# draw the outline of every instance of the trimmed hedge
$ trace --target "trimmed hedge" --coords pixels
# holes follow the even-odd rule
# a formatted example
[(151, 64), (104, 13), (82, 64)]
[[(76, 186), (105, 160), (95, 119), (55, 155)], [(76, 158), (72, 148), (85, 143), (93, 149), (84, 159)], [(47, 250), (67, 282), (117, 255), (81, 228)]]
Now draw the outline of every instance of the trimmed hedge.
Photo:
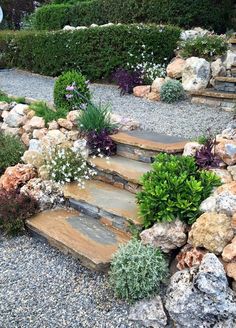
[(103, 78), (107, 78), (113, 73), (116, 68), (124, 66), (130, 59), (128, 52), (139, 57), (141, 62), (142, 45), (145, 44), (147, 53), (153, 52), (155, 61), (161, 64), (165, 62), (164, 58), (170, 60), (173, 56), (180, 34), (180, 28), (172, 26), (142, 25), (113, 25), (115, 26), (93, 28), (76, 31), (38, 32), (33, 31), (11, 32), (0, 32), (0, 65), (2, 66), (23, 68), (34, 72), (47, 75), (56, 76), (65, 71), (73, 69), (80, 70), (89, 79), (94, 81)]
[[(110, 22), (130, 23), (157, 23), (172, 24), (187, 28), (199, 26), (214, 30), (219, 33), (225, 32), (227, 28), (231, 28), (232, 24), (230, 21), (234, 0), (125, 0), (94, 0), (86, 2), (79, 2), (74, 5), (52, 5), (45, 6), (36, 11), (36, 29), (42, 29), (53, 30), (64, 27), (65, 23), (75, 26), (88, 25), (95, 23), (99, 25)], [(63, 12), (65, 13), (60, 21)], [(58, 12), (58, 19), (56, 17)], [(60, 26), (58, 24), (59, 20)]]

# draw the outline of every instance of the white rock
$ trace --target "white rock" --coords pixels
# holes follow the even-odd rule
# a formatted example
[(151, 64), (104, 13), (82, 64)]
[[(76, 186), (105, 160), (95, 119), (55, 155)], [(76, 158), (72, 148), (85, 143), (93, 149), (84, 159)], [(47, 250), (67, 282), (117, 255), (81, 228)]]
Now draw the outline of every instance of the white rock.
[(64, 26), (63, 30), (66, 31), (71, 31), (77, 29), (74, 27), (69, 25), (65, 25), (67, 26)]
[(189, 142), (185, 145), (183, 153), (183, 156), (195, 156), (196, 152), (200, 150), (201, 149), (203, 145), (198, 143), (199, 142)]
[(189, 30), (182, 31), (181, 34), (180, 39), (184, 41), (190, 39), (194, 38), (198, 36), (203, 36), (211, 33), (210, 32), (210, 31), (203, 29), (199, 27)]
[(210, 80), (210, 63), (205, 60), (206, 59), (195, 57), (191, 57), (186, 60), (186, 63), (183, 71), (182, 78), (182, 82), (184, 90), (189, 91), (197, 91), (206, 88)]
[(161, 87), (165, 82), (165, 80), (166, 79), (162, 78), (157, 77), (153, 82), (151, 88), (152, 91), (155, 92), (160, 93)]
[(16, 113), (22, 116), (23, 116), (28, 113), (29, 109), (29, 106), (24, 104), (18, 104), (16, 105), (15, 105), (11, 111), (12, 112)]
[(230, 69), (232, 65), (236, 63), (236, 53), (234, 51), (230, 50), (228, 50), (224, 61), (223, 64), (225, 65), (226, 69)]
[(218, 59), (211, 63), (211, 65), (212, 77), (221, 76), (226, 76), (226, 69), (224, 65), (223, 64), (222, 60), (219, 57)]
[(36, 151), (40, 153), (42, 152), (41, 143), (39, 140), (35, 139), (31, 139), (29, 142), (29, 150)]
[(88, 28), (85, 26), (78, 26), (74, 29), (79, 30), (83, 30)]

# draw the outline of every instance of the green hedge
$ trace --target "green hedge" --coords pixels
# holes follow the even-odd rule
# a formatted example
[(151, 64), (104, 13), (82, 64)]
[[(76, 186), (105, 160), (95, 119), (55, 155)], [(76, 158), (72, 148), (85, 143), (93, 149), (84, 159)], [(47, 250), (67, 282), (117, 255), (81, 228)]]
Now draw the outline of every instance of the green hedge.
[[(230, 21), (234, 0), (125, 0), (91, 0), (93, 1), (79, 2), (75, 5), (68, 6), (62, 5), (51, 5), (45, 6), (39, 9), (36, 14), (36, 28), (41, 29), (53, 30), (64, 27), (65, 23), (76, 26), (80, 25), (89, 25), (95, 23), (101, 25), (109, 22), (132, 23), (157, 23), (172, 24), (187, 28), (200, 26), (206, 28), (215, 30), (215, 32), (225, 32), (226, 29), (232, 27)], [(60, 20), (63, 11), (64, 17)], [(55, 18), (58, 12), (59, 17)], [(58, 25), (59, 20), (62, 23)]]
[(130, 52), (141, 59), (142, 44), (145, 44), (147, 53), (153, 52), (155, 61), (160, 64), (164, 63), (164, 58), (170, 60), (173, 56), (173, 52), (177, 45), (180, 34), (180, 28), (172, 26), (142, 25), (113, 25), (115, 26), (91, 28), (72, 32), (65, 31), (49, 32), (44, 31), (0, 32), (0, 66), (15, 67), (26, 69), (38, 73), (55, 76), (65, 71), (73, 69), (79, 69), (91, 80), (97, 80), (109, 77), (112, 72), (118, 67), (124, 66), (130, 59), (128, 52)]

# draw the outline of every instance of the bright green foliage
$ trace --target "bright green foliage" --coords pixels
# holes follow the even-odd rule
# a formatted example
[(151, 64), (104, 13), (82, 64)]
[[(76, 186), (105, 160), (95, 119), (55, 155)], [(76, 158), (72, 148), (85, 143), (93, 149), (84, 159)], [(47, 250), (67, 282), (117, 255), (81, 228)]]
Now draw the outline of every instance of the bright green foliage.
[(217, 57), (220, 56), (224, 55), (227, 51), (228, 47), (228, 44), (226, 38), (221, 36), (215, 35), (206, 35), (204, 36), (197, 36), (197, 37), (180, 42), (179, 46), (181, 50), (180, 53), (182, 57), (187, 58), (192, 57), (192, 56), (204, 58), (208, 60), (212, 60)]
[(1, 67), (17, 67), (45, 75), (57, 76), (66, 71), (74, 69), (82, 72), (89, 80), (93, 81), (110, 77), (115, 70), (120, 67), (125, 67), (130, 60), (129, 51), (137, 58), (138, 62), (142, 62), (141, 50), (144, 43), (149, 54), (153, 52), (153, 59), (157, 63), (162, 64), (172, 58), (180, 35), (180, 29), (174, 26), (138, 25), (114, 25), (114, 26), (94, 28), (70, 32), (66, 31), (48, 32), (42, 31), (0, 32), (0, 63)]
[(168, 103), (172, 103), (176, 101), (180, 100), (184, 98), (185, 94), (182, 84), (179, 81), (175, 80), (168, 80), (161, 86), (160, 95), (161, 100)]
[(4, 134), (0, 131), (0, 175), (4, 172), (7, 167), (15, 165), (21, 161), (21, 158), (25, 150), (25, 148), (21, 141), (16, 137), (12, 135), (8, 134)]
[(187, 157), (164, 154), (158, 154), (152, 166), (152, 170), (144, 175), (142, 178), (143, 191), (139, 192), (137, 196), (141, 217), (143, 217), (143, 224), (146, 228), (151, 226), (155, 223), (165, 221), (170, 222), (178, 218), (187, 223), (192, 224), (196, 219), (199, 214), (199, 207), (202, 201), (209, 196), (213, 188), (221, 184), (220, 179), (213, 173), (209, 171), (198, 170), (195, 161), (193, 157)]
[(73, 83), (76, 87), (76, 88), (80, 94), (84, 97), (89, 100), (91, 98), (89, 88), (86, 82), (86, 78), (79, 72), (74, 70), (71, 71), (68, 71), (64, 73), (56, 80), (54, 88), (54, 102), (57, 108), (63, 108), (69, 111), (76, 109), (78, 109), (80, 105), (85, 103), (85, 101), (82, 97), (80, 98), (76, 98), (76, 102), (75, 103), (72, 98), (69, 102), (65, 95), (68, 94), (67, 87), (72, 85)]
[(110, 278), (110, 283), (114, 291), (116, 296), (132, 302), (146, 297), (158, 291), (161, 282), (165, 280), (168, 274), (168, 266), (166, 260), (160, 250), (156, 249), (149, 245), (145, 246), (139, 241), (135, 240), (131, 240), (128, 244), (122, 245), (114, 256), (111, 263)]
[(81, 114), (78, 118), (78, 128), (79, 128), (81, 132), (88, 133), (93, 131), (100, 132), (104, 130), (111, 132), (116, 128), (116, 126), (111, 120), (110, 111), (108, 106), (104, 106), (100, 103), (97, 107), (91, 103), (89, 103), (87, 107)]
[(5, 102), (9, 103), (13, 102), (20, 103), (25, 103), (25, 98), (23, 97), (10, 97), (5, 93), (1, 91), (0, 92), (0, 102)]
[(67, 114), (67, 110), (63, 108), (56, 108), (58, 109), (54, 111), (50, 108), (49, 108), (45, 102), (39, 102), (35, 103), (34, 102), (31, 106), (30, 104), (30, 108), (35, 111), (36, 116), (38, 116), (44, 118), (46, 124), (54, 120), (58, 120), (60, 118), (65, 118)]
[(95, 0), (91, 1), (79, 1), (74, 5), (69, 6), (65, 4), (57, 5), (45, 6), (37, 10), (36, 15), (37, 28), (53, 30), (64, 27), (68, 23), (73, 26), (84, 25), (88, 26), (94, 23), (99, 25), (111, 22), (115, 23), (119, 22), (128, 24), (133, 23), (139, 23), (172, 24), (187, 28), (199, 26), (214, 30), (218, 33), (225, 32), (228, 28), (233, 27), (230, 18), (232, 11), (234, 0), (178, 0)]

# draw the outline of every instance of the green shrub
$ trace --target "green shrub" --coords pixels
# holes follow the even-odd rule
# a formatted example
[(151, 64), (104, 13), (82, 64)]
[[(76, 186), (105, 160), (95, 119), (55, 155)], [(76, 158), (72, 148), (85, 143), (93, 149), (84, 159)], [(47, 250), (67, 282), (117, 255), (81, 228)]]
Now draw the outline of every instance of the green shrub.
[(126, 244), (121, 246), (118, 251), (114, 256), (111, 263), (110, 276), (110, 282), (115, 292), (116, 296), (132, 302), (150, 295), (158, 291), (160, 284), (168, 275), (168, 265), (163, 255), (160, 250), (154, 248), (149, 245), (145, 246), (135, 239)]
[(8, 134), (4, 134), (0, 131), (0, 175), (4, 172), (7, 167), (15, 165), (21, 161), (21, 158), (25, 150), (25, 148), (21, 141), (20, 141), (18, 137)]
[(95, 131), (99, 133), (104, 130), (111, 132), (116, 128), (116, 124), (112, 123), (110, 113), (109, 106), (102, 106), (104, 105), (100, 104), (97, 106), (91, 103), (89, 103), (87, 107), (81, 114), (78, 118), (78, 128), (79, 128), (81, 132), (87, 133)]
[[(69, 111), (76, 109), (79, 109), (80, 105), (85, 104), (86, 104), (86, 100), (83, 98), (84, 97), (89, 100), (90, 98), (90, 93), (88, 85), (86, 79), (81, 73), (74, 70), (70, 71), (68, 71), (64, 73), (56, 80), (54, 88), (54, 102), (57, 108), (64, 108)], [(77, 97), (73, 97), (69, 99), (68, 100), (66, 96), (68, 93), (67, 88), (72, 86), (76, 88), (76, 90), (78, 90), (83, 97)]]
[(28, 218), (35, 214), (39, 210), (39, 205), (37, 201), (33, 198), (19, 193), (18, 191), (14, 190), (7, 191), (3, 189), (0, 189), (0, 230), (1, 230), (8, 235), (14, 236), (20, 233), (24, 230), (24, 221)]
[(99, 25), (110, 22), (117, 23), (141, 23), (172, 24), (187, 28), (199, 26), (205, 28), (214, 30), (218, 33), (224, 32), (229, 28), (234, 26), (230, 18), (232, 14), (233, 0), (200, 0), (196, 1), (190, 0), (103, 0), (94, 0), (92, 1), (79, 2), (74, 5), (69, 6), (64, 4), (58, 5), (45, 6), (37, 10), (36, 15), (36, 25), (38, 29), (43, 29), (54, 30), (59, 28), (63, 28), (67, 24), (75, 26), (88, 25), (95, 23)]
[(180, 53), (182, 57), (187, 58), (192, 57), (192, 56), (204, 58), (208, 60), (212, 60), (216, 58), (217, 56), (221, 56), (225, 54), (226, 53), (228, 48), (228, 44), (226, 38), (216, 35), (206, 35), (204, 36), (197, 36), (197, 37), (180, 42), (179, 46), (181, 50)]
[(153, 59), (158, 63), (162, 64), (172, 58), (180, 35), (180, 29), (172, 26), (167, 26), (163, 27), (152, 25), (120, 25), (82, 30), (71, 32), (66, 31), (50, 32), (25, 31), (19, 32), (0, 32), (0, 64), (3, 66), (23, 68), (40, 74), (56, 76), (66, 71), (73, 69), (79, 70), (90, 80), (94, 81), (103, 78), (108, 78), (118, 67), (125, 67), (126, 63), (130, 61), (129, 52), (140, 57), (139, 63), (142, 61), (140, 50), (144, 43), (147, 51), (153, 54)]
[(160, 97), (163, 102), (172, 103), (176, 101), (180, 100), (184, 98), (185, 94), (182, 84), (179, 81), (175, 80), (168, 80), (161, 86), (160, 95)]
[(48, 123), (54, 120), (58, 120), (60, 118), (65, 118), (67, 114), (67, 110), (63, 108), (58, 108), (56, 109), (58, 110), (54, 111), (50, 108), (49, 108), (45, 102), (37, 102), (30, 105), (30, 109), (34, 110), (37, 117), (38, 116), (44, 118), (45, 122)]
[(143, 218), (143, 224), (146, 228), (151, 226), (155, 223), (165, 221), (170, 222), (178, 218), (187, 223), (192, 224), (196, 219), (199, 214), (199, 207), (202, 201), (208, 197), (214, 187), (220, 185), (220, 179), (213, 173), (209, 171), (198, 170), (194, 158), (190, 157), (177, 156), (165, 154), (158, 154), (152, 166), (152, 170), (144, 175), (142, 178), (142, 182), (143, 190), (137, 194), (137, 198), (141, 215)]

